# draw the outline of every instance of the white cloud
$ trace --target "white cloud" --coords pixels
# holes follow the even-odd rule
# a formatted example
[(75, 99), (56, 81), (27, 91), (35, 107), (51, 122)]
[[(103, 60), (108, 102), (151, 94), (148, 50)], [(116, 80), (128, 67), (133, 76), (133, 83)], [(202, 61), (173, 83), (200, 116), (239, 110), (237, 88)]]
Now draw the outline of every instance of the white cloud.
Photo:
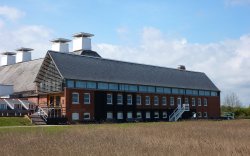
[(19, 19), (19, 18), (24, 16), (25, 14), (24, 12), (15, 8), (7, 6), (0, 6), (0, 17), (5, 17), (3, 18), (11, 20), (13, 21)]
[(246, 5), (250, 5), (250, 0), (227, 0), (225, 1), (226, 5), (233, 6), (239, 6)]
[(246, 35), (234, 40), (227, 40), (216, 43), (202, 44), (192, 43), (188, 43), (188, 40), (184, 38), (172, 39), (166, 39), (163, 33), (157, 29), (148, 27), (150, 28), (144, 28), (142, 32), (140, 44), (135, 47), (114, 45), (105, 43), (94, 45), (95, 48), (103, 57), (134, 62), (170, 67), (176, 68), (178, 64), (185, 64), (188, 70), (192, 70), (205, 72), (215, 83), (221, 90), (223, 95), (232, 91), (238, 93), (243, 103), (248, 104), (250, 103), (250, 71), (249, 73), (250, 65), (250, 35)]

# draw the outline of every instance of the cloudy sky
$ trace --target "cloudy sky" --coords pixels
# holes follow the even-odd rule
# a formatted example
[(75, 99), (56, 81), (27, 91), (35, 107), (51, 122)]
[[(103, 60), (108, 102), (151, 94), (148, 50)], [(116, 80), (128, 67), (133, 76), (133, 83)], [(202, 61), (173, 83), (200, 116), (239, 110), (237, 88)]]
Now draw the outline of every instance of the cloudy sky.
[(250, 0), (191, 0), (187, 1), (179, 0), (91, 0), (21, 0), (1, 0), (0, 5), (0, 51), (13, 51), (20, 46), (34, 48), (33, 59), (43, 57), (48, 49), (50, 49), (50, 40), (56, 38), (61, 37), (71, 39), (72, 34), (83, 31), (95, 34), (93, 41), (93, 49), (106, 58), (110, 58), (115, 59), (176, 68), (179, 63), (185, 65), (188, 70), (199, 71), (205, 72), (220, 89), (222, 92), (222, 97), (231, 92), (236, 92), (244, 105), (250, 105)]

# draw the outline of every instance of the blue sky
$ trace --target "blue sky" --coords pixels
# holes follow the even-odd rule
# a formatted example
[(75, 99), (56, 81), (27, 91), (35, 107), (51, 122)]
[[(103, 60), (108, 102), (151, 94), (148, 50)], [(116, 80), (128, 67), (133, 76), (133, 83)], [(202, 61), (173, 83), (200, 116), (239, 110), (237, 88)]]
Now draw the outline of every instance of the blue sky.
[(93, 41), (93, 49), (97, 51), (104, 57), (114, 59), (151, 64), (175, 68), (178, 64), (185, 64), (189, 70), (201, 71), (206, 73), (222, 91), (222, 97), (231, 92), (237, 92), (244, 106), (250, 104), (250, 72), (245, 72), (250, 69), (250, 39), (250, 0), (190, 0), (186, 1), (176, 0), (88, 0), (21, 0), (1, 0), (0, 5), (0, 51), (12, 51), (21, 46), (30, 47), (35, 49), (33, 58), (43, 57), (50, 46), (50, 40), (58, 37), (62, 37), (71, 39), (71, 35), (77, 32), (83, 31), (95, 34)]

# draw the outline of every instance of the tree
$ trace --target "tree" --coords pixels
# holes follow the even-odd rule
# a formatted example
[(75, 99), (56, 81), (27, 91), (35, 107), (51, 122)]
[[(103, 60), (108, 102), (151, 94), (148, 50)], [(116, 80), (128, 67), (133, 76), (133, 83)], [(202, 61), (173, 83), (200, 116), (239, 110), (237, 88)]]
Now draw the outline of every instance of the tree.
[(224, 106), (228, 107), (228, 111), (232, 111), (236, 108), (237, 108), (241, 107), (241, 103), (239, 99), (239, 98), (236, 93), (232, 92), (232, 93), (227, 94), (224, 99), (223, 104)]

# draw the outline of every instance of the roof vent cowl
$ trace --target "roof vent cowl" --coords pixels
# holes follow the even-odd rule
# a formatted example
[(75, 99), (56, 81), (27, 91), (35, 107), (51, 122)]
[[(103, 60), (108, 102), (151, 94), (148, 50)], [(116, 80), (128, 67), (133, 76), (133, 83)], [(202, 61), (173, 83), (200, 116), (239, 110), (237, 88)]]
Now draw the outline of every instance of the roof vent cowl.
[(79, 32), (81, 33), (77, 33), (73, 35), (73, 52), (83, 50), (90, 50), (91, 52), (92, 48), (91, 43), (91, 38), (89, 38), (94, 36), (94, 35), (89, 33)]
[(16, 63), (22, 62), (31, 61), (31, 51), (35, 50), (34, 49), (21, 47), (21, 48), (15, 50), (17, 51), (16, 56)]
[(184, 65), (178, 65), (177, 69), (182, 70), (184, 70), (185, 72), (186, 68)]
[(51, 41), (52, 43), (52, 51), (67, 53), (69, 52), (69, 46), (68, 42), (72, 41), (64, 38), (58, 38), (56, 39), (55, 39)]
[(15, 64), (15, 57), (16, 53), (14, 52), (5, 52), (1, 53), (1, 66), (10, 65)]

